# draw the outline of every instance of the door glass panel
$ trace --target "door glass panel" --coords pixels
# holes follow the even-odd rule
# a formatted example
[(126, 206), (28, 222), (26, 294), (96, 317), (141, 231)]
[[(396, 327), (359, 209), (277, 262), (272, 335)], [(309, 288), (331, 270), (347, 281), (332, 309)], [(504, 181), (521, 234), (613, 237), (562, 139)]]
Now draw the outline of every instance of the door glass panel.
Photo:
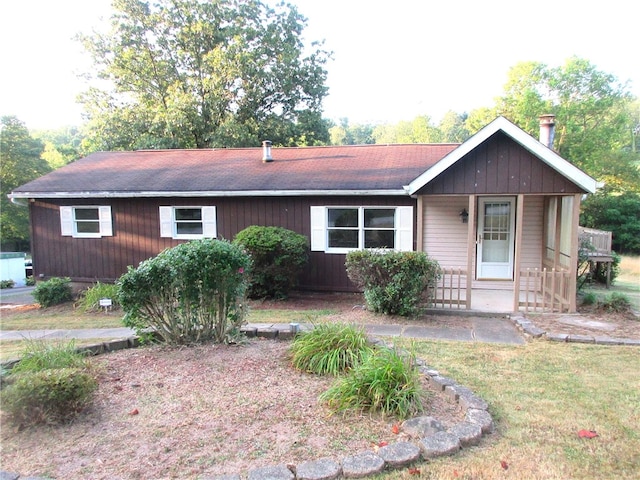
[(482, 258), (483, 262), (497, 262), (504, 263), (509, 262), (509, 245), (510, 219), (511, 215), (510, 211), (511, 203), (486, 203), (484, 210), (484, 223), (482, 247)]

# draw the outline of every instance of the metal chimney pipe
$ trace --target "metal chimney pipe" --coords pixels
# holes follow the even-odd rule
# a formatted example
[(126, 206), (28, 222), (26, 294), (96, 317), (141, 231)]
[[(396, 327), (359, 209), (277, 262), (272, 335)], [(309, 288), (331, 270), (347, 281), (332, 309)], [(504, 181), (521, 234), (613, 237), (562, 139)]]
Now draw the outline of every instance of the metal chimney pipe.
[(551, 149), (553, 149), (553, 146), (555, 134), (555, 115), (551, 114), (544, 114), (539, 117), (540, 133), (539, 137), (541, 142), (546, 146)]
[(266, 140), (262, 142), (263, 148), (263, 154), (262, 161), (266, 163), (268, 162), (272, 162), (273, 160), (271, 153), (271, 150), (272, 142), (268, 140)]

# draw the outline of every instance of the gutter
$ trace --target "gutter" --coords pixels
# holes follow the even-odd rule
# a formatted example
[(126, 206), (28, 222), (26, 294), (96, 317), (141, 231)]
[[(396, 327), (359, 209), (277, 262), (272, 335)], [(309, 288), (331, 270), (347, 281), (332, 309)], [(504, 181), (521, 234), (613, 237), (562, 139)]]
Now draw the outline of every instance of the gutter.
[(114, 198), (171, 198), (178, 197), (182, 198), (191, 197), (247, 197), (251, 196), (274, 197), (317, 196), (408, 196), (406, 189), (394, 189), (392, 190), (274, 190), (222, 191), (149, 191), (129, 192), (125, 191), (79, 192), (24, 192), (12, 193), (8, 195), (12, 202), (19, 204), (21, 199), (41, 199)]

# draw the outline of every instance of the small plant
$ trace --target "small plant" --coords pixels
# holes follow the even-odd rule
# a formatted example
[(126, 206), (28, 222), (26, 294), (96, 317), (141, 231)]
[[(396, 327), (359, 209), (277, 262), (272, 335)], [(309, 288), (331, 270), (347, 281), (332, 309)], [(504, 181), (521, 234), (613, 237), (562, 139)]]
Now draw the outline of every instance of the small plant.
[(620, 292), (614, 292), (609, 295), (599, 302), (598, 307), (602, 310), (609, 312), (622, 313), (629, 312), (631, 308), (631, 303), (628, 297)]
[(35, 279), (32, 275), (27, 277), (26, 278), (26, 285), (29, 286), (34, 286), (36, 282), (35, 283)]
[(598, 299), (596, 294), (592, 292), (588, 292), (583, 295), (582, 300), (582, 304), (585, 305), (594, 305), (597, 303)]
[(361, 250), (348, 253), (346, 259), (346, 268), (348, 277), (359, 287), (364, 289), (365, 300), (369, 310), (390, 315), (396, 315), (407, 316), (419, 313), (421, 302), (429, 301), (425, 294), (440, 275), (439, 263), (431, 259), (423, 252), (406, 252)]
[(321, 400), (327, 402), (330, 408), (340, 411), (351, 409), (376, 411), (386, 415), (392, 415), (402, 419), (421, 412), (426, 397), (420, 382), (420, 377), (413, 364), (413, 357), (400, 355), (395, 349), (383, 348), (377, 350), (366, 358), (364, 362), (355, 368), (320, 396)]
[(100, 305), (100, 300), (104, 298), (108, 298), (112, 300), (112, 308), (119, 308), (119, 304), (117, 298), (118, 287), (114, 284), (108, 284), (97, 282), (93, 286), (82, 292), (79, 299), (76, 303), (76, 307), (83, 312), (92, 312), (99, 311), (103, 308)]
[(49, 369), (72, 368), (88, 368), (87, 360), (85, 355), (77, 351), (77, 347), (74, 340), (67, 342), (48, 342), (36, 340), (26, 340), (24, 349), (22, 353), (21, 360), (10, 370), (11, 374), (31, 372), (35, 372)]
[(299, 334), (294, 340), (290, 348), (291, 360), (294, 367), (307, 373), (336, 375), (350, 370), (363, 361), (366, 356), (371, 353), (372, 348), (368, 343), (366, 335), (364, 331), (353, 326), (344, 324), (318, 324), (311, 331)]
[(11, 373), (12, 380), (0, 393), (2, 408), (10, 414), (13, 421), (22, 425), (63, 423), (71, 419), (86, 407), (90, 402), (97, 385), (95, 377), (85, 370), (76, 368), (62, 368), (23, 373)]
[(15, 282), (13, 280), (9, 279), (8, 280), (4, 280), (0, 281), (0, 289), (9, 289), (14, 287), (15, 286)]
[(249, 297), (254, 298), (270, 297), (275, 298), (286, 298), (290, 291), (297, 285), (298, 277), (308, 260), (308, 246), (306, 237), (290, 230), (279, 227), (251, 226), (239, 232), (234, 239), (234, 244), (240, 245), (250, 254), (253, 264), (252, 272), (250, 278)]
[(70, 278), (65, 278), (55, 277), (45, 281), (38, 283), (33, 291), (33, 298), (39, 303), (42, 308), (45, 308), (72, 300), (72, 291)]
[(22, 360), (3, 376), (3, 388), (0, 393), (3, 409), (9, 413), (13, 421), (20, 425), (50, 424), (67, 422), (88, 405), (97, 386), (97, 382), (90, 365), (82, 354), (78, 353), (74, 342), (53, 344), (41, 341), (27, 341)]

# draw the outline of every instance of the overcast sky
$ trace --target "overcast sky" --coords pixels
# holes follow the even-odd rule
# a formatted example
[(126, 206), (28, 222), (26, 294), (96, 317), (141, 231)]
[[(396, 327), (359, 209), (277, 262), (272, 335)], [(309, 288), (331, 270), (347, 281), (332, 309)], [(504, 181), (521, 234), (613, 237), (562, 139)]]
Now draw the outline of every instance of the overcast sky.
[[(600, 69), (630, 83), (630, 92), (640, 97), (640, 41), (637, 24), (637, 8), (628, 0), (610, 0), (598, 3), (573, 0), (538, 1), (480, 0), (292, 0), (309, 20), (304, 40), (326, 40), (325, 47), (334, 52), (334, 59), (327, 65), (329, 94), (324, 103), (324, 116), (336, 120), (347, 117), (352, 123), (396, 122), (427, 114), (437, 123), (447, 110), (462, 112), (493, 104), (493, 99), (501, 94), (509, 69), (520, 61), (538, 61), (557, 67), (574, 55), (587, 59)], [(31, 130), (81, 124), (81, 109), (74, 99), (87, 86), (77, 75), (90, 68), (90, 61), (73, 35), (104, 25), (110, 14), (110, 0), (0, 0), (0, 55), (2, 70), (0, 77), (0, 115), (17, 115)]]

